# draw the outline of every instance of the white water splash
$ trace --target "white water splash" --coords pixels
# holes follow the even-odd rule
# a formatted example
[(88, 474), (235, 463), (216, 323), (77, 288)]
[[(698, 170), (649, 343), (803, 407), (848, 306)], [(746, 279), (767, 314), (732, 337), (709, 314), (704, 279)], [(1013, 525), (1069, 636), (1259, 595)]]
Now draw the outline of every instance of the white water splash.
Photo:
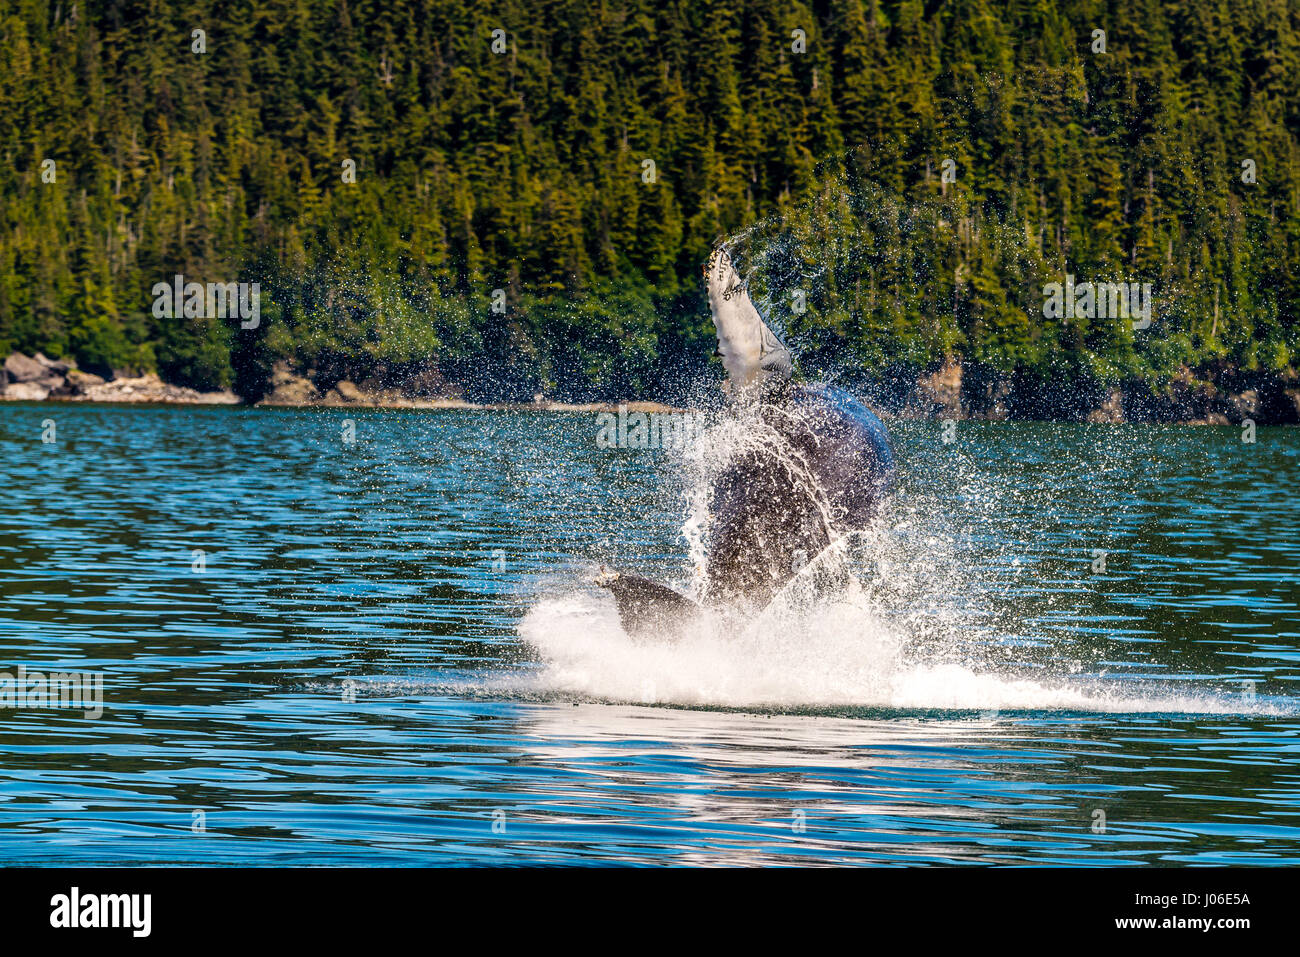
[(1022, 568), (1015, 536), (984, 526), (1010, 501), (1023, 510), (1020, 486), (996, 487), (974, 469), (971, 458), (949, 454), (914, 465), (924, 479), (894, 495), (869, 529), (839, 535), (831, 521), (832, 511), (806, 464), (771, 425), (744, 405), (733, 407), (681, 455), (686, 511), (682, 532), (686, 548), (684, 572), (672, 585), (707, 604), (709, 494), (719, 473), (742, 452), (763, 452), (785, 465), (793, 482), (813, 495), (834, 544), (804, 567), (762, 613), (712, 612), (675, 635), (635, 640), (623, 630), (610, 594), (563, 585), (533, 602), (518, 631), (542, 663), (531, 687), (506, 693), (574, 696), (594, 701), (771, 710), (832, 708), (963, 711), (1080, 711), (1084, 712), (1291, 715), (1300, 710), (1293, 699), (1251, 698), (1207, 687), (1133, 674), (1085, 677), (1087, 664), (1067, 658), (1080, 648), (1052, 648), (1027, 624), (1056, 600), (1049, 593), (1038, 608), (1022, 609), (1009, 594), (1033, 592), (1033, 571)]
[(1004, 675), (953, 662), (919, 663), (908, 659), (906, 640), (859, 599), (846, 597), (794, 614), (767, 615), (757, 627), (720, 617), (702, 621), (675, 641), (633, 641), (622, 629), (611, 600), (606, 595), (579, 592), (540, 601), (526, 614), (519, 632), (543, 659), (536, 690), (612, 702), (773, 709), (832, 707), (961, 710), (1025, 710), (1172, 713), (1281, 714), (1286, 710), (1262, 700), (1250, 703), (1229, 695), (1174, 693), (1157, 689), (1137, 689), (1122, 681), (1082, 683)]

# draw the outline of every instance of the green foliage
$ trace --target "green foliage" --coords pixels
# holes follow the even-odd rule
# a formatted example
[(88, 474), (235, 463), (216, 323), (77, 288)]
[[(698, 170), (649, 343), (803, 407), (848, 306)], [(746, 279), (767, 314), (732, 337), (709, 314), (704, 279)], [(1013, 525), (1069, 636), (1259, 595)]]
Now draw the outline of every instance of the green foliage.
[(201, 319), (163, 321), (159, 322), (159, 336), (156, 348), (158, 371), (165, 381), (202, 390), (226, 389), (232, 385), (233, 375), (230, 360), (230, 342), (232, 335), (230, 328), (217, 320)]
[[(808, 364), (886, 378), (909, 375), (948, 356), (1038, 382), (1069, 374), (1089, 382), (1169, 378), (1183, 365), (1278, 370), (1296, 363), (1300, 262), (1300, 11), (1294, 3), (966, 0), (958, 3), (592, 0), (352, 0), (346, 3), (95, 0), (74, 5), (15, 0), (0, 13), (0, 346), (76, 357), (85, 368), (148, 370), (201, 388), (232, 384), (252, 398), (277, 358), (353, 379), (437, 366), (482, 397), (624, 397), (660, 391), (709, 340), (697, 269), (717, 239), (750, 235), (756, 279)], [(1040, 286), (1069, 272), (1085, 280), (1153, 282), (1157, 321), (1142, 333), (1113, 322), (1042, 319)], [(200, 282), (261, 281), (265, 304), (259, 329), (242, 331), (235, 320), (152, 319), (150, 288), (178, 273)], [(787, 293), (806, 288), (809, 310), (792, 313)], [(776, 233), (794, 241), (759, 251), (757, 238)], [(191, 53), (193, 29), (206, 30), (207, 53)], [(1106, 53), (1091, 51), (1093, 29), (1107, 30)], [(1259, 182), (1241, 182), (1243, 160), (1254, 160)], [(944, 159), (956, 162), (957, 182), (941, 182)], [(57, 162), (57, 182), (41, 181), (45, 159)], [(494, 28), (506, 30), (505, 52), (492, 52)], [(807, 52), (794, 52), (792, 30), (804, 30)], [(504, 290), (508, 309), (492, 311), (494, 289)], [(356, 183), (343, 182), (344, 160), (355, 161)]]

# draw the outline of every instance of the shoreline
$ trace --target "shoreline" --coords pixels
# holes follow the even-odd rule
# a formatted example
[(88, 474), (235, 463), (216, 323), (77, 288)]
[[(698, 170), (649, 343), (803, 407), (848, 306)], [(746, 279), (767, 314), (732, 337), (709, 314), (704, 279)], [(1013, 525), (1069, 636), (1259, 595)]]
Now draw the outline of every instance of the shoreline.
[[(1300, 379), (1291, 369), (1271, 383), (1258, 384), (1198, 381), (1186, 367), (1159, 391), (1139, 385), (1112, 386), (1086, 400), (1075, 394), (1031, 397), (1031, 402), (1017, 402), (1012, 381), (986, 382), (951, 359), (891, 400), (864, 402), (882, 418), (894, 421), (995, 421), (1195, 425), (1246, 427), (1300, 424)], [(264, 396), (251, 403), (231, 390), (205, 391), (165, 382), (155, 373), (133, 376), (120, 373), (108, 379), (79, 370), (72, 362), (50, 359), (38, 352), (32, 357), (13, 352), (0, 368), (0, 401), (116, 405), (229, 406), (280, 408), (439, 410), (534, 412), (683, 414), (701, 411), (650, 399), (597, 402), (562, 402), (538, 394), (526, 402), (472, 402), (455, 395), (456, 385), (440, 380), (435, 386), (453, 394), (420, 394), (367, 379), (358, 384), (342, 379), (327, 388), (316, 383), (314, 370), (302, 375), (283, 360), (273, 366)]]
[[(27, 398), (0, 394), (0, 403), (37, 405), (92, 405), (117, 407), (140, 406), (180, 408), (207, 407), (226, 407), (283, 409), (417, 411), (451, 411), (601, 413), (694, 414), (704, 411), (650, 400), (633, 400), (625, 402), (569, 403), (555, 401), (478, 403), (456, 398), (406, 399), (349, 403), (320, 401), (297, 402), (269, 401), (247, 402), (232, 393), (195, 393), (196, 397), (153, 397), (105, 398), (80, 395), (51, 395), (45, 398)], [(884, 420), (893, 422), (1052, 423), (1097, 426), (1202, 426), (1241, 428), (1242, 424), (1221, 415), (1186, 419), (1067, 418), (1021, 418), (973, 414), (930, 414), (913, 409), (896, 412), (872, 406), (872, 410)], [(1259, 427), (1296, 427), (1300, 422), (1256, 422)]]

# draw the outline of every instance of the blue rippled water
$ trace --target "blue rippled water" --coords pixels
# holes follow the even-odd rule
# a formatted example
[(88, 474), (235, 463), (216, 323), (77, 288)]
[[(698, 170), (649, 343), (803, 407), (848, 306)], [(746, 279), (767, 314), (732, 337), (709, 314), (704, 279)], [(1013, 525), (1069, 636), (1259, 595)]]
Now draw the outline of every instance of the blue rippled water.
[(786, 863), (1275, 864), (1300, 860), (1300, 531), (1296, 502), (1300, 430), (1263, 428), (1249, 445), (1236, 428), (962, 423), (950, 444), (935, 423), (891, 423), (903, 472), (897, 499), (860, 550), (862, 591), (741, 634), (703, 634), (670, 646), (632, 644), (589, 575), (605, 563), (683, 585), (691, 580), (689, 466), (669, 453), (598, 449), (593, 416), (561, 413), (122, 407), (0, 404), (5, 506), (0, 511), (0, 671), (77, 671), (103, 676), (103, 714), (36, 706), (0, 706), (0, 862), (63, 864), (213, 863), (288, 864)]

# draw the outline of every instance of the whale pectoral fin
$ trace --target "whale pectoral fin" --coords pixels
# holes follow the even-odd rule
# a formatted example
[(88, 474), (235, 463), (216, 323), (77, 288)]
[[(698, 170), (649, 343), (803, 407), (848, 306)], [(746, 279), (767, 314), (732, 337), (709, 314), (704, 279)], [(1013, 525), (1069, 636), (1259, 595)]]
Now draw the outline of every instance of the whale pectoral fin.
[(613, 595), (624, 630), (632, 637), (661, 636), (696, 617), (702, 611), (694, 601), (665, 586), (638, 576), (612, 572), (604, 572), (595, 579), (595, 583), (609, 590)]

